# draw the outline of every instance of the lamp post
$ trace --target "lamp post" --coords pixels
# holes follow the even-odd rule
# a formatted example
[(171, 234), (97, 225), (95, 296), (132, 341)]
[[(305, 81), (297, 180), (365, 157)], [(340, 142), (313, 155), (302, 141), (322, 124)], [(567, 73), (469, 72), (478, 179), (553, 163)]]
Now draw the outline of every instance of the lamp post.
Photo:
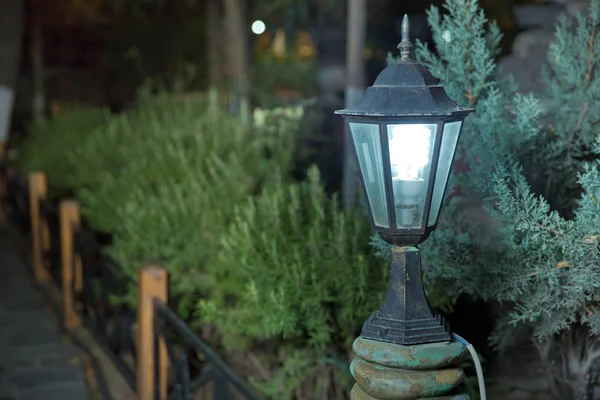
[(351, 365), (351, 371), (356, 381), (351, 396), (352, 400), (373, 399), (391, 399), (398, 400), (467, 398), (447, 396), (462, 380), (462, 371), (455, 365), (466, 352), (462, 343), (453, 341), (449, 326), (445, 320), (430, 309), (422, 283), (420, 250), (417, 246), (435, 229), (463, 121), (473, 109), (462, 108), (449, 98), (443, 88), (428, 70), (411, 59), (408, 19), (405, 15), (402, 25), (402, 40), (398, 47), (401, 53), (400, 61), (384, 69), (359, 102), (350, 108), (337, 111), (348, 123), (360, 167), (363, 184), (367, 197), (373, 226), (383, 240), (393, 245), (391, 253), (391, 268), (387, 294), (383, 305), (365, 321), (360, 337), (352, 345), (356, 356)]

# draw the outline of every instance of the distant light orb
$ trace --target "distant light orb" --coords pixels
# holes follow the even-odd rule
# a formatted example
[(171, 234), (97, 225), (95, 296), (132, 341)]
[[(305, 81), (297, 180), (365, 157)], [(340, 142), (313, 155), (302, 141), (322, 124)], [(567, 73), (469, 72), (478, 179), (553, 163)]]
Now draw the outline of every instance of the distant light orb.
[(260, 20), (255, 20), (257, 21), (254, 21), (251, 28), (253, 33), (259, 35), (265, 32), (266, 28), (266, 26), (264, 22)]

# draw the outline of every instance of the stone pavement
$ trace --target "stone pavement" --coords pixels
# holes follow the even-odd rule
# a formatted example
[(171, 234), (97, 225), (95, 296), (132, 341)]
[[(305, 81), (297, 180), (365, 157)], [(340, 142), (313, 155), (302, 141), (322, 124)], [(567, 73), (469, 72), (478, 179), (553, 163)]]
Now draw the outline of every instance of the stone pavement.
[(43, 296), (28, 277), (25, 262), (19, 254), (17, 242), (11, 237), (6, 228), (0, 227), (0, 400), (88, 400), (85, 377), (82, 366), (82, 351), (75, 347), (61, 334), (57, 318), (51, 311)]

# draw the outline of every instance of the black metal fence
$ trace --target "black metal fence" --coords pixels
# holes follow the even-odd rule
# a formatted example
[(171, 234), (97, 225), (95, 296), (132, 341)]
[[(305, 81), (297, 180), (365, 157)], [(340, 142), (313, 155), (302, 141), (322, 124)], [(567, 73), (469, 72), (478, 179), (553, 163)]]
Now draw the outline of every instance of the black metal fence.
[[(38, 197), (27, 179), (14, 173), (7, 179), (4, 200), (4, 209), (9, 220), (25, 234), (31, 237), (38, 235), (43, 267), (47, 273), (49, 283), (62, 288), (66, 310), (73, 309), (78, 321), (93, 335), (140, 400), (190, 400), (196, 398), (196, 393), (207, 384), (212, 383), (212, 399), (217, 400), (239, 399), (260, 400), (251, 388), (163, 301), (154, 299), (152, 343), (154, 371), (150, 380), (153, 388), (152, 395), (143, 395), (140, 386), (140, 364), (146, 361), (138, 359), (149, 355), (140, 348), (138, 309), (119, 299), (124, 298), (129, 291), (139, 283), (122, 273), (122, 268), (112, 259), (104, 254), (102, 246), (95, 233), (72, 221), (66, 226), (61, 211), (60, 202), (49, 200), (44, 193)], [(166, 388), (160, 388), (161, 372), (159, 366), (166, 366)], [(32, 212), (37, 206), (39, 211), (39, 221), (35, 232)], [(61, 254), (64, 248), (72, 249), (71, 254)], [(161, 344), (166, 348), (166, 353), (158, 351)], [(65, 256), (70, 262), (64, 263)]]
[[(260, 399), (232, 369), (203, 341), (163, 302), (155, 301), (155, 327), (156, 331), (154, 347), (157, 351), (159, 338), (165, 338), (169, 364), (174, 366), (175, 382), (168, 399), (181, 400), (192, 400), (191, 394), (208, 382), (213, 381), (213, 399), (233, 399), (232, 387), (246, 400), (256, 400)], [(190, 379), (188, 357), (185, 348), (191, 348), (203, 355), (206, 360), (201, 373), (195, 380)], [(173, 337), (174, 332), (180, 335), (185, 346), (175, 347)], [(155, 351), (155, 360), (159, 358), (159, 352)]]

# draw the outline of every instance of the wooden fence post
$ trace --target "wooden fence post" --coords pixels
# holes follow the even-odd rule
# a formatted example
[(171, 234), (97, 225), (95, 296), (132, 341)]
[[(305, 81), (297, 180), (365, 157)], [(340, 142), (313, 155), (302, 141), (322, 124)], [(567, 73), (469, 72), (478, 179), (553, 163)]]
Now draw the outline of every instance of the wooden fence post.
[[(159, 346), (159, 360), (155, 360), (154, 347), (155, 340), (154, 319), (154, 301), (158, 300), (167, 303), (167, 274), (164, 269), (154, 266), (150, 266), (139, 269), (138, 292), (138, 308), (137, 312), (138, 326), (137, 367), (137, 400), (154, 400), (154, 388), (158, 383), (160, 400), (165, 400), (167, 395), (167, 384), (168, 362), (166, 345), (162, 337)], [(154, 382), (155, 363), (159, 362), (158, 368), (159, 382)]]
[(47, 194), (47, 186), (45, 173), (39, 172), (31, 172), (29, 176), (30, 206), (31, 226), (33, 246), (33, 259), (34, 275), (37, 283), (43, 283), (49, 279), (49, 274), (45, 267), (43, 257), (43, 253), (46, 246), (45, 242), (46, 240), (45, 236), (48, 234), (47, 225), (41, 216), (40, 209), (40, 202), (46, 198)]
[(80, 292), (78, 278), (81, 267), (81, 257), (74, 257), (74, 232), (79, 229), (80, 221), (80, 214), (78, 202), (71, 200), (65, 200), (60, 203), (60, 225), (62, 264), (63, 320), (63, 324), (66, 329), (71, 329), (81, 326), (81, 320), (75, 308), (75, 294)]

